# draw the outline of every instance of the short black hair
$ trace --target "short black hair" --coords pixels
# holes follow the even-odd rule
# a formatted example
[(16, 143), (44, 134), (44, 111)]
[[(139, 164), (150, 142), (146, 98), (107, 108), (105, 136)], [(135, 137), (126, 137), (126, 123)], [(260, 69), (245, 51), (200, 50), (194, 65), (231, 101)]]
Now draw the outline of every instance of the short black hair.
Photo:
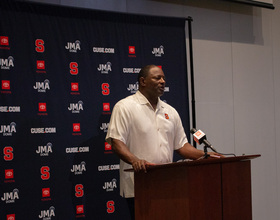
[(141, 69), (138, 75), (138, 82), (140, 85), (140, 78), (143, 77), (144, 77), (144, 78), (148, 76), (146, 75), (148, 75), (151, 68), (157, 67), (156, 65), (150, 64), (152, 65), (147, 65), (141, 68)]

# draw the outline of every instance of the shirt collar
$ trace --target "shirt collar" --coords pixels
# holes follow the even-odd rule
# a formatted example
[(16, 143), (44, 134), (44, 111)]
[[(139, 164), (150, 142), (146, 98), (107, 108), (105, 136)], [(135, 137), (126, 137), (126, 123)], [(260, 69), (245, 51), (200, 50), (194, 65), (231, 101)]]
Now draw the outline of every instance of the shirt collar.
[[(135, 95), (136, 95), (136, 99), (137, 98), (139, 103), (144, 105), (146, 104), (151, 105), (150, 103), (144, 95), (138, 90)], [(164, 108), (163, 103), (163, 101), (159, 98), (158, 97), (157, 109), (161, 109)]]

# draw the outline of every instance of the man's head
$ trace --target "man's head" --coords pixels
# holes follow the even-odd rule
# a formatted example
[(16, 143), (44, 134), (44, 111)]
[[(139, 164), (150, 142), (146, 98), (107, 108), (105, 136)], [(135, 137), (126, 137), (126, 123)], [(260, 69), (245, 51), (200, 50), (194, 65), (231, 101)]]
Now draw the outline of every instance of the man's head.
[(155, 65), (148, 65), (143, 67), (139, 73), (138, 77), (139, 87), (140, 92), (144, 94), (147, 98), (155, 98), (159, 97), (164, 94), (165, 82), (165, 76), (162, 70), (162, 69)]

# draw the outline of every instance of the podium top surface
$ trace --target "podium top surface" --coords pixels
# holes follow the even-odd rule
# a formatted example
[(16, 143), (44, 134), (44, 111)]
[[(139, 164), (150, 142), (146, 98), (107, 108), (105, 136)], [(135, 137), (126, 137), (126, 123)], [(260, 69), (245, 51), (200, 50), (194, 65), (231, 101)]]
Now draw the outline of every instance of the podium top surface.
[[(258, 154), (256, 155), (248, 155), (232, 157), (218, 158), (212, 158), (196, 160), (186, 161), (174, 162), (162, 164), (153, 165), (147, 166), (147, 170), (150, 170), (159, 169), (171, 167), (188, 166), (196, 166), (209, 164), (224, 163), (228, 163), (240, 161), (245, 161), (254, 159), (261, 156), (262, 155)], [(126, 169), (125, 171), (131, 172), (135, 171), (132, 169)]]

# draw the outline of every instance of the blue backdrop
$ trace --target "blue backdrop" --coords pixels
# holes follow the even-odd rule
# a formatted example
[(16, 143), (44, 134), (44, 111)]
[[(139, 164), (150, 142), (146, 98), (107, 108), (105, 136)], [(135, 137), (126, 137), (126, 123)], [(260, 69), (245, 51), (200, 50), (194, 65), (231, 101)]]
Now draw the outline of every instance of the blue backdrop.
[(0, 78), (1, 82), (0, 93), (0, 147), (1, 151), (0, 166), (0, 219), (18, 220), (35, 219), (65, 219), (69, 220), (78, 218), (91, 219), (129, 219), (126, 203), (119, 195), (119, 160), (105, 141), (110, 115), (114, 105), (118, 100), (136, 92), (138, 87), (137, 75), (141, 67), (148, 64), (155, 64), (163, 69), (167, 80), (166, 91), (162, 99), (177, 109), (181, 117), (187, 134), (189, 134), (189, 115), (187, 79), (185, 33), (185, 19), (134, 15), (71, 8), (0, 0)]

